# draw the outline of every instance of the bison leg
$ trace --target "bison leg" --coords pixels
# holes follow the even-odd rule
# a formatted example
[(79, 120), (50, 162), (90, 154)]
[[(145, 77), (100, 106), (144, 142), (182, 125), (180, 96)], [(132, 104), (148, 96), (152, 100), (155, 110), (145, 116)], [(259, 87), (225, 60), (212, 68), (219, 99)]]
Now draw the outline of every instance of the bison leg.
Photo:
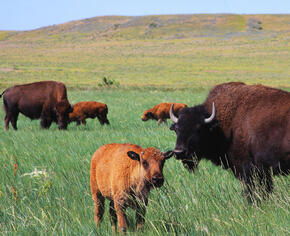
[(261, 169), (258, 173), (259, 183), (258, 181), (260, 193), (262, 194), (262, 196), (264, 199), (267, 198), (270, 193), (272, 193), (273, 189), (273, 179), (271, 174), (271, 170), (269, 169), (263, 168), (265, 169)]
[(116, 212), (118, 223), (118, 228), (119, 232), (126, 232), (127, 226), (127, 222), (125, 212), (126, 210), (123, 204), (118, 201), (119, 200), (115, 198), (114, 201), (114, 205)]
[(264, 199), (268, 197), (269, 193), (273, 192), (273, 181), (270, 169), (264, 169), (263, 167), (259, 167), (259, 168), (253, 166), (247, 173), (245, 173), (242, 179), (246, 186), (244, 192), (244, 196), (247, 197), (249, 203), (253, 203), (255, 201), (259, 201)]
[(97, 194), (93, 194), (93, 197), (95, 209), (94, 219), (95, 219), (96, 226), (98, 226), (99, 222), (102, 220), (104, 212), (104, 202), (105, 198), (99, 193), (95, 193)]
[(17, 121), (19, 113), (19, 111), (15, 111), (11, 112), (7, 112), (7, 114), (6, 114), (4, 119), (5, 123), (5, 126), (6, 130), (9, 130), (9, 122), (11, 122), (12, 126), (15, 129), (13, 130), (17, 130)]
[(77, 127), (78, 126), (80, 125), (80, 121), (78, 119), (76, 122)]
[(40, 124), (42, 128), (46, 128), (47, 129), (51, 126), (52, 120), (48, 118), (42, 117), (41, 116), (41, 120)]
[(145, 221), (146, 207), (148, 203), (148, 200), (147, 199), (143, 199), (143, 201), (137, 204), (136, 213), (136, 224), (137, 230), (141, 230), (142, 227)]
[(15, 131), (16, 129), (17, 131), (17, 121), (19, 112), (15, 112), (12, 117), (11, 119), (11, 123)]
[(115, 232), (116, 231), (117, 219), (116, 211), (114, 207), (114, 201), (111, 200), (110, 203), (109, 214), (110, 212), (110, 219), (112, 227), (113, 232)]
[(104, 116), (97, 116), (98, 119), (100, 124), (102, 125), (107, 124), (109, 125), (110, 124), (108, 119)]
[(11, 118), (9, 116), (5, 115), (4, 122), (5, 122), (5, 126), (6, 130), (9, 130), (9, 123)]
[(41, 121), (40, 122), (41, 128), (45, 128), (48, 129), (51, 125), (52, 121), (51, 117), (51, 113), (48, 106), (44, 105), (43, 109), (42, 110), (41, 116), (40, 117)]
[(82, 125), (84, 125), (85, 127), (86, 123), (85, 119), (83, 120), (81, 120)]

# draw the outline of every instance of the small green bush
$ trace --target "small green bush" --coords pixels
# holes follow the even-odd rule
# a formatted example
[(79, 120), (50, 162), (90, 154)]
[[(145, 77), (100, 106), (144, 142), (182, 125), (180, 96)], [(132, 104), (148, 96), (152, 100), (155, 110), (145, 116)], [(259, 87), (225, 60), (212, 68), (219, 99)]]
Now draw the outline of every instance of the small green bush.
[(120, 85), (120, 83), (119, 82), (114, 80), (115, 79), (106, 78), (108, 77), (103, 77), (101, 83), (98, 84), (99, 87), (119, 87)]

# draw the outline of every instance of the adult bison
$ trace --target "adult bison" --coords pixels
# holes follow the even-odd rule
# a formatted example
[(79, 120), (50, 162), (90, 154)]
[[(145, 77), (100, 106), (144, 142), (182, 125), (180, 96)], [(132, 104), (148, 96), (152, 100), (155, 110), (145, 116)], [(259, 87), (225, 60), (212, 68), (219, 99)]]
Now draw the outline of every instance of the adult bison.
[(166, 123), (166, 120), (170, 118), (169, 114), (170, 110), (170, 108), (172, 105), (173, 104), (174, 106), (174, 111), (173, 109), (174, 114), (178, 115), (179, 111), (188, 106), (185, 104), (179, 103), (161, 103), (154, 106), (154, 107), (145, 111), (144, 112), (141, 118), (142, 118), (142, 121), (146, 121), (150, 119), (157, 120), (159, 125), (160, 124), (163, 122)]
[(85, 101), (74, 104), (73, 108), (73, 112), (69, 114), (69, 118), (70, 122), (76, 121), (77, 125), (80, 125), (80, 121), (83, 125), (86, 125), (86, 121), (84, 121), (88, 118), (92, 118), (93, 120), (96, 116), (97, 117), (101, 125), (107, 124), (109, 125), (110, 124), (108, 119), (107, 118), (108, 108), (106, 104), (98, 102), (92, 101)]
[(59, 129), (66, 129), (68, 122), (68, 114), (72, 111), (72, 107), (68, 101), (66, 88), (64, 84), (60, 82), (50, 81), (43, 81), (21, 85), (17, 85), (12, 87), (5, 90), (1, 95), (3, 95), (4, 109), (6, 114), (4, 119), (5, 125), (6, 130), (8, 130), (10, 120), (14, 129), (17, 130), (17, 120), (19, 112), (31, 119), (41, 119), (41, 127), (45, 128), (49, 128), (52, 122), (58, 123)]
[(289, 174), (290, 170), (290, 93), (285, 91), (260, 85), (248, 85), (233, 82), (218, 85), (211, 90), (207, 98), (203, 104), (194, 107), (182, 109), (177, 119), (171, 111), (170, 115), (174, 123), (170, 128), (176, 132), (177, 138), (175, 149), (176, 158), (181, 159), (184, 165), (190, 170), (194, 170), (198, 163), (202, 157), (212, 161), (215, 165), (221, 165), (225, 168), (230, 168), (238, 179), (246, 184), (245, 192), (251, 200), (256, 186), (264, 193), (272, 193), (273, 187), (272, 174)]

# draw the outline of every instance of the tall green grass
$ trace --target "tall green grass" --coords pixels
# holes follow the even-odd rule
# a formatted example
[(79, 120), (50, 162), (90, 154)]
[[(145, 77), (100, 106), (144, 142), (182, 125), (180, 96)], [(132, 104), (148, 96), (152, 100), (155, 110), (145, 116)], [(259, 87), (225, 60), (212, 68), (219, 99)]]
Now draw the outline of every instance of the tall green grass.
[[(111, 122), (111, 126), (101, 126), (97, 120), (88, 120), (87, 126), (81, 126), (77, 127), (74, 123), (70, 124), (67, 131), (59, 131), (54, 123), (49, 130), (40, 130), (39, 121), (31, 121), (20, 114), (18, 122), (18, 131), (4, 131), (4, 111), (0, 110), (0, 161), (1, 165), (0, 178), (0, 234), (7, 234), (30, 235), (34, 234), (49, 235), (108, 235), (112, 233), (108, 215), (108, 205), (107, 203), (104, 219), (99, 228), (95, 227), (93, 216), (93, 202), (90, 195), (89, 174), (91, 156), (101, 144), (117, 142), (123, 143), (127, 142), (138, 144), (144, 147), (154, 146), (163, 151), (174, 148), (176, 135), (169, 130), (169, 125), (162, 125), (158, 126), (156, 121), (142, 122), (140, 117), (144, 110), (158, 103), (168, 101), (185, 103), (191, 106), (202, 102), (208, 91), (184, 91), (162, 92), (155, 90), (146, 91), (136, 90), (104, 90), (102, 91), (69, 91), (69, 98), (72, 103), (85, 100), (91, 100), (100, 101), (108, 104), (109, 110), (108, 118)], [(289, 235), (289, 216), (290, 206), (289, 177), (275, 177), (275, 187), (274, 192), (269, 199), (258, 205), (249, 205), (242, 196), (241, 184), (235, 179), (231, 173), (213, 165), (205, 160), (201, 162), (198, 169), (192, 174), (188, 173), (178, 161), (172, 158), (165, 163), (164, 172), (166, 181), (163, 187), (153, 190), (150, 195), (145, 224), (142, 233), (146, 235), (194, 235)], [(129, 235), (134, 235), (135, 214), (133, 210), (128, 209)], [(14, 175), (15, 157), (19, 168), (15, 177)], [(16, 204), (13, 192), (12, 185), (16, 191), (18, 199)], [(37, 175), (31, 174), (43, 171)]]

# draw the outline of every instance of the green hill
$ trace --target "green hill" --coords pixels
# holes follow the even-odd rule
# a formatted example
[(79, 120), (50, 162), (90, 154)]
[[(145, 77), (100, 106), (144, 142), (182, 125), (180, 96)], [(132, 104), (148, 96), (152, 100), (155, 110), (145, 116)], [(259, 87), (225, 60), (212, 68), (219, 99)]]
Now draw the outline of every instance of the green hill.
[(278, 32), (289, 31), (290, 15), (246, 15), (224, 14), (217, 14), (213, 15), (207, 14), (201, 14), (199, 15), (166, 15), (126, 17), (127, 16), (111, 16), (97, 17), (50, 26), (30, 31), (18, 32), (1, 32), (0, 40), (60, 40), (68, 40), (117, 39), (173, 39), (188, 38), (200, 36), (229, 36), (246, 34), (251, 34), (259, 32)]
[(184, 88), (199, 88), (208, 87), (221, 82), (237, 80), (252, 83), (262, 83), (279, 87), (289, 87), (289, 57), (290, 15), (246, 15), (224, 14), (202, 14), (198, 15), (165, 15), (129, 17), (125, 16), (113, 16), (97, 17), (50, 26), (29, 31), (0, 31), (0, 87), (6, 87), (14, 84), (49, 79), (64, 81), (69, 87), (94, 88), (100, 87), (101, 78), (107, 77), (116, 81), (123, 87), (133, 87)]

